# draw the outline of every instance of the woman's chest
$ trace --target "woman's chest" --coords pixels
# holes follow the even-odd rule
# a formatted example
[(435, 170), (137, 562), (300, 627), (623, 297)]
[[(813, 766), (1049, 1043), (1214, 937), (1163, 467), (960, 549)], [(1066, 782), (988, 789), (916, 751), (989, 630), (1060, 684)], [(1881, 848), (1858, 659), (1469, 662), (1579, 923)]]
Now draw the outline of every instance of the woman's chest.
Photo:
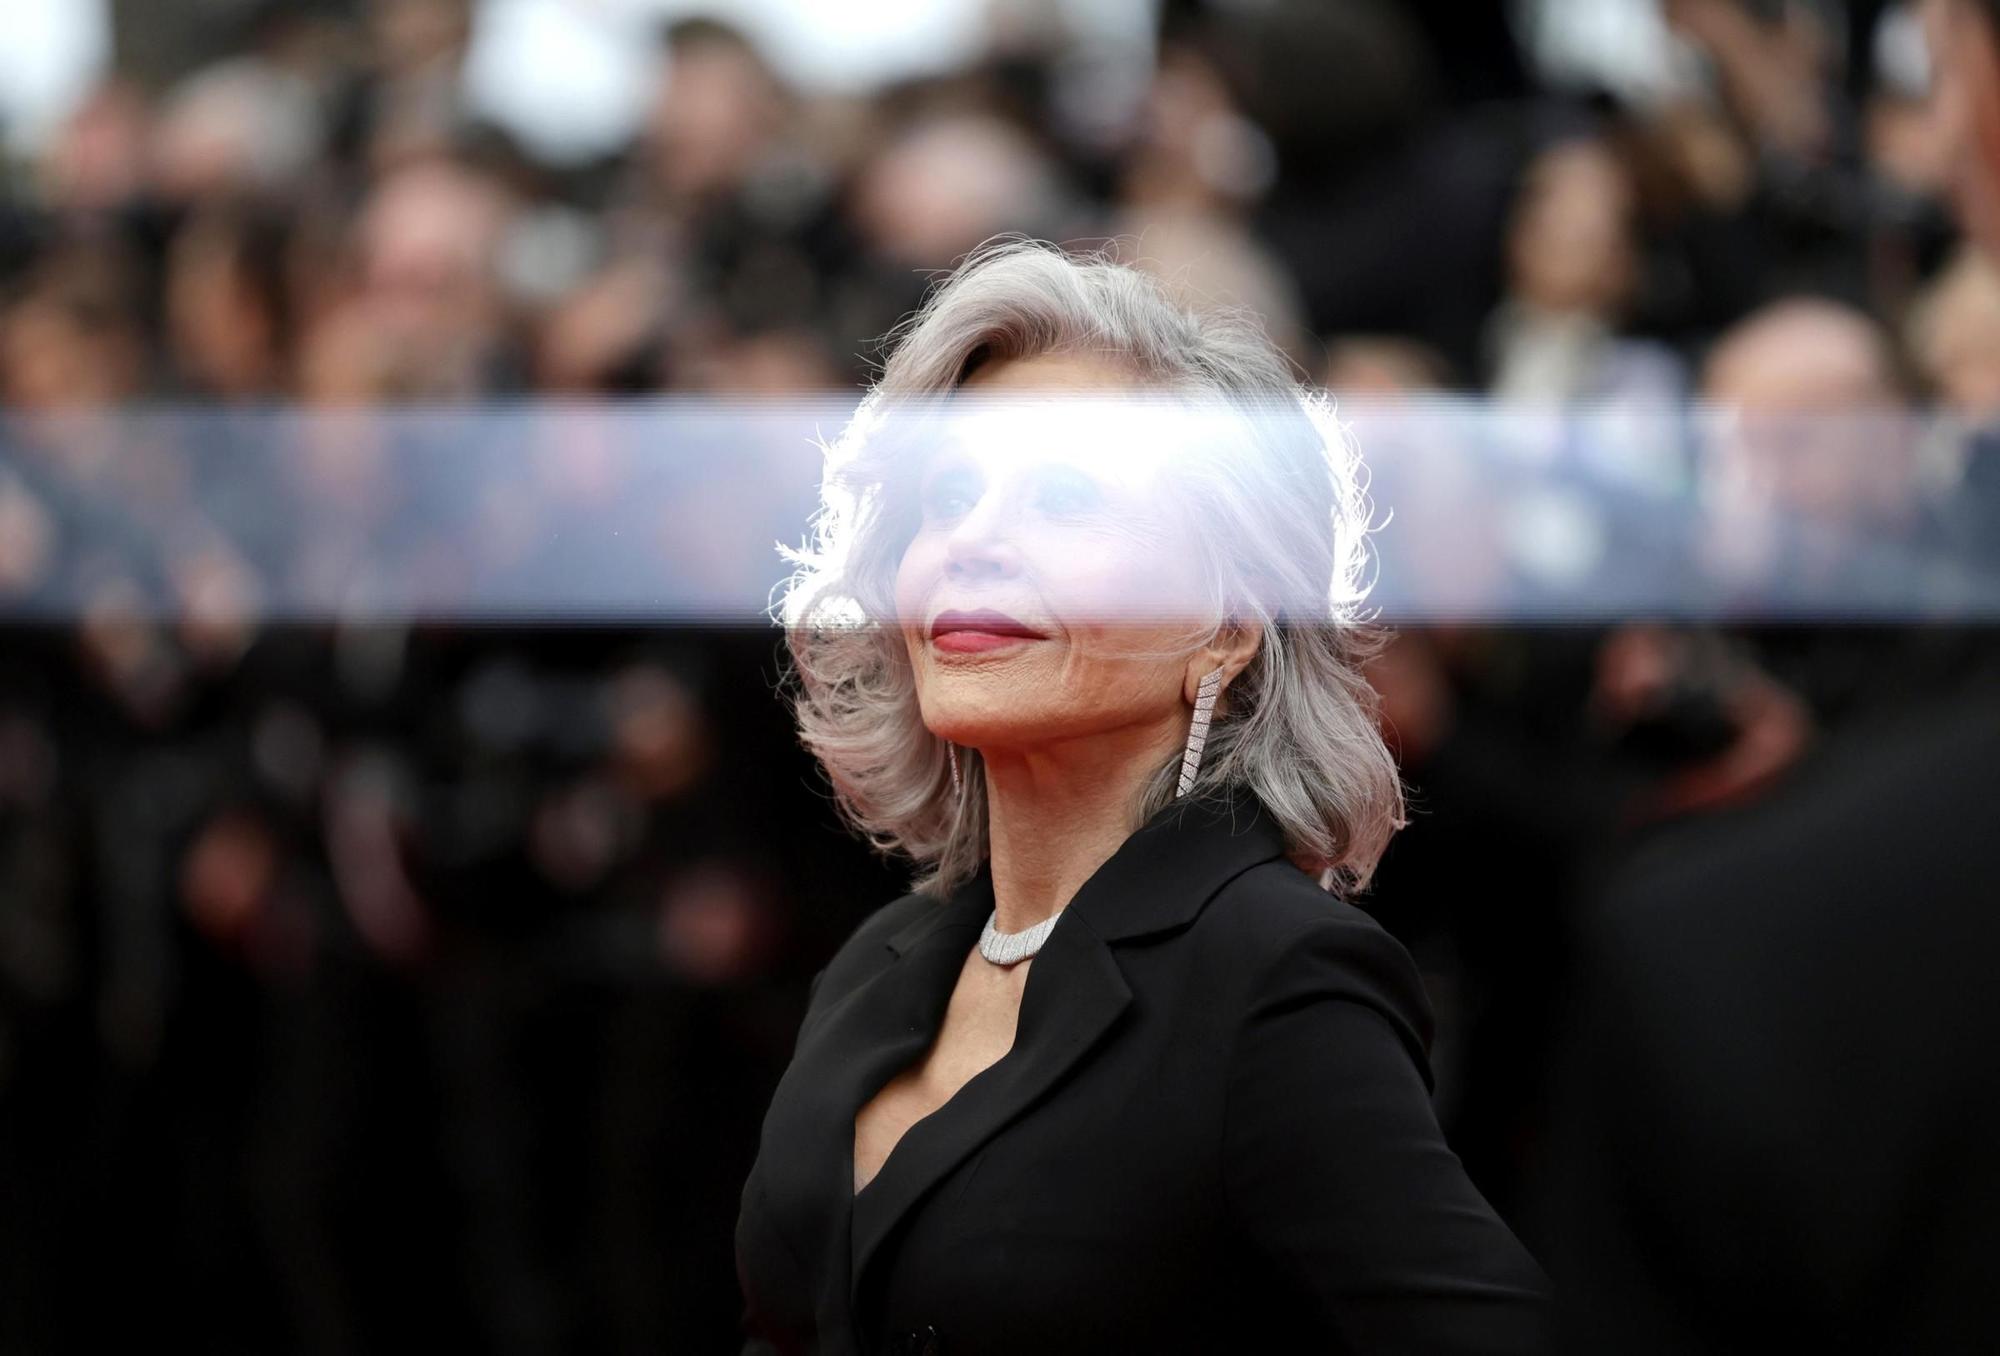
[[(791, 1289), (779, 1266), (764, 1266), (757, 1243), (782, 1237), (813, 1277), (805, 1292), (821, 1297), (820, 1320), (845, 1323), (844, 1283), (851, 1277), (862, 1332), (876, 1332), (885, 1313), (949, 1322), (960, 1334), (982, 1327), (1020, 1337), (991, 1278), (1007, 1274), (1006, 1294), (1036, 1293), (1166, 1341), (1177, 1315), (1201, 1326), (1216, 1269), (1231, 1256), (1220, 1151), (1233, 1042), (1232, 995), (1132, 966), (1116, 969), (1102, 952), (1079, 947), (1038, 956), (1041, 991), (1025, 995), (1013, 1046), (963, 1046), (967, 1065), (1000, 1057), (941, 1102), (946, 1083), (919, 1099), (896, 1078), (925, 1064), (948, 1025), (945, 982), (928, 991), (878, 984), (862, 988), (809, 1025), (769, 1111), (747, 1231), (746, 1281)], [(908, 1126), (862, 1197), (853, 1195), (856, 1149), (878, 1113), (889, 1125), (935, 1107)]]
[(854, 1120), (854, 1188), (858, 1192), (871, 1181), (911, 1126), (944, 1108), (972, 1079), (1004, 1058), (1014, 1044), (1025, 973), (1032, 960), (1009, 971), (983, 973), (969, 964), (956, 987), (935, 1041), (915, 1065), (896, 1074), (861, 1106)]
[(1078, 1348), (1178, 1351), (1193, 1334), (1227, 1326), (1228, 1314), (1214, 1309), (1218, 1279), (1242, 1251), (1232, 1243), (1220, 1156), (1223, 1097), (1217, 1064), (1186, 1044), (1150, 1044), (1128, 1031), (1129, 1043), (1107, 1045), (1071, 1079), (1023, 1111), (941, 1176), (903, 1219), (862, 1296), (864, 1321), (891, 1332), (931, 1327), (956, 1334), (966, 1351), (1048, 1349), (1048, 1315), (1063, 1314)]

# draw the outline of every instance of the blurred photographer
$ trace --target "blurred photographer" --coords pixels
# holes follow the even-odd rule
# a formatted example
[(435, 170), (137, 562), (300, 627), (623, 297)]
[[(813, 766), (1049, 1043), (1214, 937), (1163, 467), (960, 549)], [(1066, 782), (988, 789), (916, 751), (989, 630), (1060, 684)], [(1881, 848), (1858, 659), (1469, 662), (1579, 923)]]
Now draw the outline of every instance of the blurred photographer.
[[(2000, 800), (2000, 677), (1988, 632), (1957, 676), (1832, 732), (1776, 793), (1739, 812), (1690, 821), (1660, 836), (1595, 893), (1580, 950), (1581, 990), (1550, 1164), (1567, 1349), (1629, 1353), (1808, 1349), (1821, 1352), (1956, 1352), (2000, 1349), (2000, 1302), (1988, 1275), (2000, 1242), (2000, 1165), (1991, 1148), (2000, 1124), (2000, 1012), (1991, 1001), (1991, 957), (2000, 946), (2000, 857), (1992, 846), (1993, 808)], [(1967, 232), (1989, 253), (2000, 248), (2000, 2), (1933, 0), (1926, 14), (1937, 71), (1934, 109), (1952, 136), (1956, 196)]]

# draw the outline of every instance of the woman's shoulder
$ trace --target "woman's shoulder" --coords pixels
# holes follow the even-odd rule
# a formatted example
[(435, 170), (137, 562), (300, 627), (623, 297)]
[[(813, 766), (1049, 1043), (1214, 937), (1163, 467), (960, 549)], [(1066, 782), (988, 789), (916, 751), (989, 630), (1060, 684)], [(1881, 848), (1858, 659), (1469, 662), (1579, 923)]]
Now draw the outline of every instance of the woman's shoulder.
[(1314, 997), (1352, 999), (1391, 1015), (1426, 1047), (1430, 1036), (1433, 1015), (1417, 966), (1405, 947), (1362, 906), (1324, 891), (1314, 879), (1286, 860), (1271, 860), (1241, 874), (1222, 889), (1201, 914), (1202, 952), (1250, 981), (1246, 1000), (1256, 1009)]
[(1363, 948), (1386, 947), (1402, 952), (1402, 946), (1364, 907), (1323, 890), (1314, 878), (1287, 860), (1276, 859), (1254, 866), (1227, 882), (1203, 911), (1202, 920), (1219, 937), (1257, 956), (1273, 956), (1296, 947), (1310, 937)]
[(947, 902), (931, 892), (911, 891), (893, 899), (875, 909), (861, 921), (836, 953), (835, 961), (854, 953), (886, 953), (889, 941), (922, 917), (947, 907)]
[(812, 982), (812, 1006), (817, 1007), (823, 998), (847, 991), (887, 964), (890, 958), (889, 941), (927, 913), (945, 907), (944, 902), (931, 893), (912, 891), (887, 902), (863, 918)]

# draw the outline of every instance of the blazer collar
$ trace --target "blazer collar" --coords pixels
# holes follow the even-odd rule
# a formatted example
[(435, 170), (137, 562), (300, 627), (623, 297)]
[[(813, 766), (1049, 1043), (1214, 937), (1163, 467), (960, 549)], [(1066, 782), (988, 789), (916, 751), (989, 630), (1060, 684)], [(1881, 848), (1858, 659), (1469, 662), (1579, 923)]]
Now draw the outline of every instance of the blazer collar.
[[(1070, 905), (1103, 941), (1118, 941), (1176, 928), (1190, 921), (1222, 885), (1250, 867), (1283, 855), (1288, 847), (1281, 826), (1251, 792), (1238, 788), (1220, 794), (1171, 802), (1135, 831), (1085, 883)], [(984, 866), (937, 907), (927, 911), (888, 940), (888, 947), (900, 957), (942, 928), (983, 925), (994, 906), (990, 864)]]
[[(1050, 1093), (1114, 1027), (1134, 999), (1108, 942), (1153, 934), (1186, 924), (1233, 876), (1285, 852), (1283, 831), (1251, 794), (1241, 791), (1209, 799), (1176, 801), (1131, 835), (1081, 888), (1035, 962), (1025, 989), (1013, 1048), (999, 1062), (972, 1078), (939, 1112), (911, 1126), (865, 1191), (851, 1195), (852, 1134), (838, 1133), (826, 1172), (849, 1228), (830, 1237), (828, 1315), (863, 1316), (867, 1274), (896, 1226), (933, 1186), (1015, 1117)], [(990, 869), (984, 869), (887, 941), (898, 959), (841, 1004), (813, 1036), (819, 1058), (838, 1083), (829, 1101), (847, 1131), (862, 1103), (893, 1074), (919, 1059), (934, 1038), (966, 955), (993, 906)]]

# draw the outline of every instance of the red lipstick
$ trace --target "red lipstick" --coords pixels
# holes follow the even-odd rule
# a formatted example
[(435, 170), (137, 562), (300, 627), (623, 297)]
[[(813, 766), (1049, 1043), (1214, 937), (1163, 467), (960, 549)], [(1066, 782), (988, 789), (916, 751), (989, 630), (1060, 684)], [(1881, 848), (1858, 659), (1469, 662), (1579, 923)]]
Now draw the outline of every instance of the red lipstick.
[(1027, 641), (1045, 638), (1042, 633), (1003, 613), (988, 609), (972, 611), (949, 610), (940, 614), (932, 624), (930, 641), (937, 650), (958, 653), (984, 652)]

